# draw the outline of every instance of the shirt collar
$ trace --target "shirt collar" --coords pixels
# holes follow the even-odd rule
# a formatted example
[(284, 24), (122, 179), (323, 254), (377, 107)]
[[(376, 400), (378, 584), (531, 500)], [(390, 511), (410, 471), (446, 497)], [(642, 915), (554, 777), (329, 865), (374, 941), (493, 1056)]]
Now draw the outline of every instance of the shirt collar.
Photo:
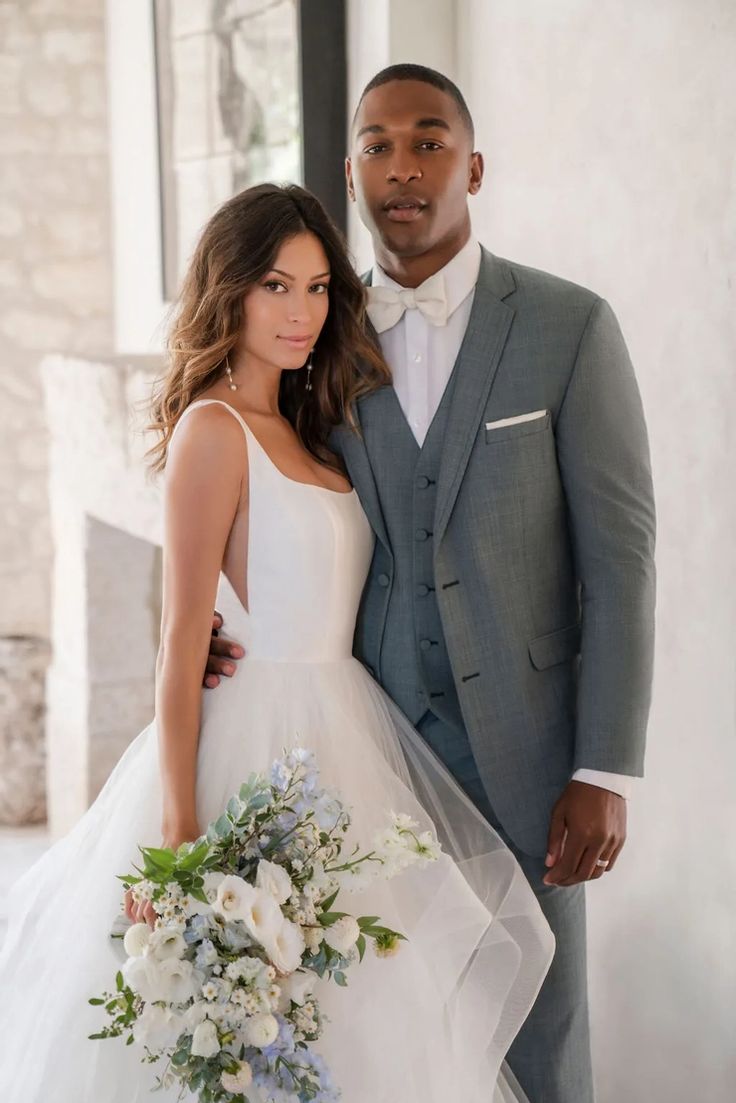
[[(454, 312), (473, 290), (478, 278), (481, 260), (481, 250), (479, 242), (471, 235), (468, 241), (454, 257), (439, 271), (444, 278), (448, 309), (448, 317)], [(371, 280), (372, 286), (387, 286), (399, 289), (403, 286), (392, 279), (376, 262), (372, 269)]]

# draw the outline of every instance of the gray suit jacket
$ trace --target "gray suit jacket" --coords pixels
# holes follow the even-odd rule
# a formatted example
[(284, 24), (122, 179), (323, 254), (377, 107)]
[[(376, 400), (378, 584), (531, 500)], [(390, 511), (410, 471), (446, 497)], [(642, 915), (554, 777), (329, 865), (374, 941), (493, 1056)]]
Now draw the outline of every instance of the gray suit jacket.
[[(641, 774), (652, 677), (655, 593), (655, 518), (647, 436), (639, 392), (621, 331), (608, 304), (588, 290), (545, 273), (499, 259), (484, 250), (470, 321), (461, 350), (438, 480), (434, 536), (434, 566), (441, 620), (463, 715), (481, 777), (500, 821), (526, 853), (544, 853), (551, 809), (576, 767), (635, 775)], [(371, 467), (361, 436), (344, 427), (335, 431), (331, 444), (341, 454), (378, 538), (354, 639), (356, 656), (379, 671), (387, 592), (376, 579), (394, 565)], [(544, 417), (489, 430), (485, 423), (544, 409)], [(443, 582), (460, 580), (445, 590)]]

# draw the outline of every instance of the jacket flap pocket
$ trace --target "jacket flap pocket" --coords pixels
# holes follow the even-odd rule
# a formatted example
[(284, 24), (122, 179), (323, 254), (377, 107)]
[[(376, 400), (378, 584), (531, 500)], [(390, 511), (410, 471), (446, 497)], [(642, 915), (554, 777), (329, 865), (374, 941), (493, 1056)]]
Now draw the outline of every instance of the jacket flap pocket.
[(531, 662), (538, 671), (570, 659), (578, 653), (580, 644), (581, 633), (580, 626), (575, 624), (548, 634), (537, 637), (527, 643)]

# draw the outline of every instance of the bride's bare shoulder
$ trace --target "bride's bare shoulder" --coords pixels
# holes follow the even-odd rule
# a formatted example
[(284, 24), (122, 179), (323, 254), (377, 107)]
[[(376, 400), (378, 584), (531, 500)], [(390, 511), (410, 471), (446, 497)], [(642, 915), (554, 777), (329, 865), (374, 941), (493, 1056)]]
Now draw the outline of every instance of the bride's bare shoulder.
[(170, 440), (167, 459), (170, 464), (190, 466), (213, 460), (220, 463), (247, 456), (244, 432), (236, 410), (223, 401), (202, 401), (198, 398), (182, 412)]

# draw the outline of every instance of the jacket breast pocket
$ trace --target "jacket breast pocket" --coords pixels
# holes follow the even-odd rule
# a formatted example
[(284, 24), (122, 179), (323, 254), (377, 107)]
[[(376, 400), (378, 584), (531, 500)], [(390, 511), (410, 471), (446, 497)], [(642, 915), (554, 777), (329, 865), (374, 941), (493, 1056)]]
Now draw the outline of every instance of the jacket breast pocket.
[(551, 425), (551, 412), (547, 409), (538, 416), (533, 416), (526, 420), (511, 420), (510, 424), (499, 424), (494, 426), (493, 422), (485, 424), (484, 428), (486, 445), (491, 445), (540, 433), (549, 430)]
[(579, 653), (581, 638), (581, 629), (579, 624), (575, 624), (535, 638), (528, 642), (528, 649), (531, 662), (535, 669), (542, 670), (571, 659)]

